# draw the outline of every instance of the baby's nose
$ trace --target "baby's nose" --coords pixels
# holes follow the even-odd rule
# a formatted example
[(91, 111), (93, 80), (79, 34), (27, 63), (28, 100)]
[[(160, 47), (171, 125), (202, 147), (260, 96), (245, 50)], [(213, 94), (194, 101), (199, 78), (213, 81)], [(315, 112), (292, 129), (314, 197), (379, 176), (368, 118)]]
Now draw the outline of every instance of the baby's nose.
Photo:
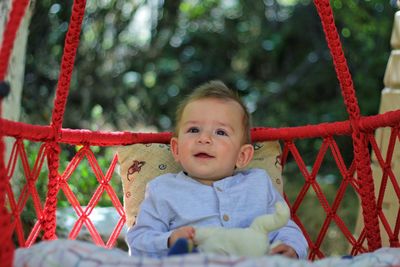
[(200, 143), (204, 143), (208, 144), (212, 142), (212, 138), (210, 134), (208, 133), (202, 132), (204, 133), (201, 133), (198, 139), (199, 144)]

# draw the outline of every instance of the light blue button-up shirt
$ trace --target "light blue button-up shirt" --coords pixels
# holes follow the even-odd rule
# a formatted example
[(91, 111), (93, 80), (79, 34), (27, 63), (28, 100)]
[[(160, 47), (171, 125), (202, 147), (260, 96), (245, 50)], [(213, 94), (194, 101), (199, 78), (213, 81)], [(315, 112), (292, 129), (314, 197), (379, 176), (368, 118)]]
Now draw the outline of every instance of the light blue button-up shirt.
[[(149, 182), (146, 188), (146, 193), (134, 226), (129, 229), (127, 235), (127, 241), (131, 255), (141, 255), (159, 258), (167, 255), (168, 249), (168, 239), (173, 230), (183, 226), (219, 226), (231, 228), (236, 227), (244, 228), (249, 226), (255, 217), (266, 214), (275, 212), (274, 204), (278, 201), (284, 201), (282, 197), (274, 187), (269, 177), (265, 171), (260, 169), (252, 169), (238, 172), (233, 176), (214, 182), (212, 186), (203, 184), (189, 177), (183, 173), (162, 175)], [(307, 257), (307, 243), (300, 229), (293, 221), (289, 220), (286, 226), (269, 234), (270, 243), (278, 240), (292, 247), (301, 259)]]

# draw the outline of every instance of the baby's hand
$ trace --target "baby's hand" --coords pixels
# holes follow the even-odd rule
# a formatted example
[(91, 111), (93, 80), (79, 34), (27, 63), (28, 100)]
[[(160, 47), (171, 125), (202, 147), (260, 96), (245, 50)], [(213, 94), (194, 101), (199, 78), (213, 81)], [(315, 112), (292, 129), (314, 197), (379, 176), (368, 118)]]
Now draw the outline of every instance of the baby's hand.
[(270, 254), (275, 255), (273, 254), (278, 254), (291, 258), (293, 258), (297, 259), (298, 257), (297, 253), (295, 251), (292, 247), (287, 245), (283, 243), (280, 244), (272, 248)]
[(184, 226), (174, 230), (171, 234), (168, 240), (168, 247), (170, 247), (175, 243), (177, 239), (182, 238), (186, 238), (190, 240), (193, 240), (195, 235), (195, 229), (191, 226)]

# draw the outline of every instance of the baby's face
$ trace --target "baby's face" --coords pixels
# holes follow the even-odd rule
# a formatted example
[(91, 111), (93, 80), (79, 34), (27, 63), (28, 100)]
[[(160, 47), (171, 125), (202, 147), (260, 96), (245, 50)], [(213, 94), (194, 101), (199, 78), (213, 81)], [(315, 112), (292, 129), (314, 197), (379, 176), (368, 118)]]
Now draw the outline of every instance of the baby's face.
[(237, 164), (240, 159), (242, 146), (244, 138), (243, 119), (244, 114), (240, 105), (232, 100), (225, 100), (210, 98), (192, 101), (185, 107), (180, 121), (178, 137), (171, 140), (171, 147), (175, 160), (180, 163), (183, 169), (187, 172), (189, 176), (205, 184), (211, 184), (212, 182), (232, 175)]

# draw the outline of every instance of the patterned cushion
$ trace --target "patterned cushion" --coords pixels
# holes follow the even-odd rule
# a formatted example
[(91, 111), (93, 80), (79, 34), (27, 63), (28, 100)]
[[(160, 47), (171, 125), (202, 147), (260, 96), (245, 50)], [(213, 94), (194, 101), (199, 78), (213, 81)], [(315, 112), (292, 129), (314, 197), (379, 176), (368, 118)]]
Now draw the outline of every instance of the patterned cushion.
[[(160, 175), (167, 173), (176, 173), (182, 170), (174, 160), (170, 151), (169, 145), (153, 143), (151, 144), (137, 144), (119, 147), (117, 150), (124, 195), (124, 208), (126, 213), (127, 225), (129, 227), (133, 225), (139, 209), (139, 206), (144, 197), (145, 188), (148, 181)], [(283, 183), (281, 174), (282, 168), (279, 159), (281, 153), (281, 149), (278, 141), (269, 141), (269, 142), (254, 143), (255, 151), (254, 156), (251, 162), (246, 168), (261, 168), (266, 170), (271, 177), (273, 183), (282, 195), (283, 189)]]

